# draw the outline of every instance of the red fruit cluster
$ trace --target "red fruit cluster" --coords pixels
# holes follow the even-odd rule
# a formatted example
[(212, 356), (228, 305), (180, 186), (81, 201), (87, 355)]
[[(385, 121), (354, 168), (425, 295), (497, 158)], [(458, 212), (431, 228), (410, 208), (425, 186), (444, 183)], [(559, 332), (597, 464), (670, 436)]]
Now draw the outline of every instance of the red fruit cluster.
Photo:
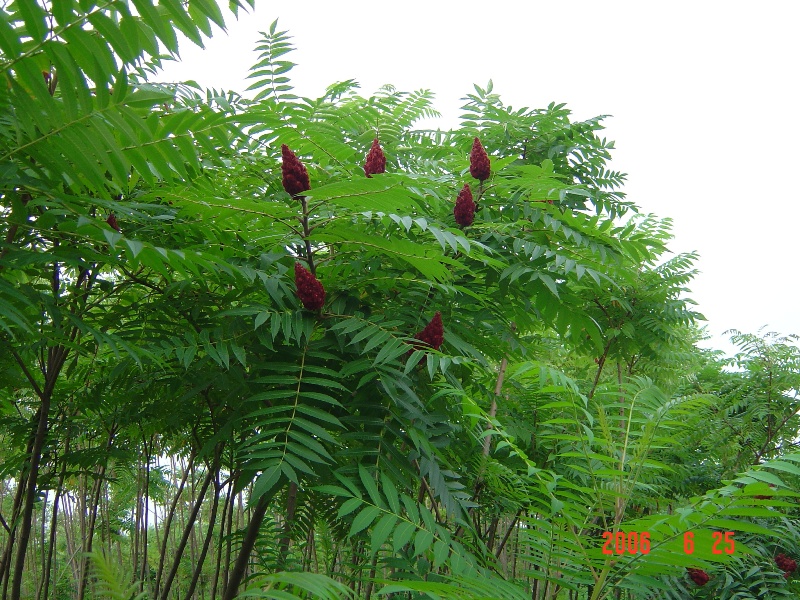
[(284, 188), (287, 193), (293, 196), (301, 193), (310, 189), (310, 182), (308, 173), (305, 166), (284, 143), (281, 147), (282, 153), (282, 183)]
[(697, 586), (703, 586), (707, 584), (710, 579), (709, 575), (701, 569), (691, 568), (687, 568), (689, 576)]
[(325, 299), (325, 291), (322, 285), (313, 274), (300, 264), (296, 262), (295, 267), (295, 282), (297, 290), (297, 294), (304, 307), (309, 310), (318, 310), (323, 307)]
[(367, 177), (371, 177), (371, 175), (385, 173), (386, 167), (386, 159), (378, 139), (375, 138), (367, 155), (364, 167), (364, 170)]
[(454, 214), (457, 224), (463, 227), (469, 226), (473, 223), (476, 207), (471, 190), (468, 184), (466, 184), (458, 194), (454, 209)]
[(489, 158), (478, 137), (475, 137), (470, 155), (470, 174), (479, 181), (483, 181), (489, 178), (491, 171)]
[(107, 224), (118, 232), (120, 232), (120, 226), (119, 228), (118, 222), (114, 214), (112, 213), (111, 213), (106, 220)]
[(782, 553), (776, 556), (775, 559), (776, 564), (780, 569), (784, 571), (784, 577), (788, 579), (791, 575), (797, 568), (797, 564), (795, 560), (794, 560)]
[(441, 313), (437, 311), (432, 319), (423, 330), (416, 334), (415, 338), (436, 350), (440, 348), (443, 342), (443, 325), (441, 315)]

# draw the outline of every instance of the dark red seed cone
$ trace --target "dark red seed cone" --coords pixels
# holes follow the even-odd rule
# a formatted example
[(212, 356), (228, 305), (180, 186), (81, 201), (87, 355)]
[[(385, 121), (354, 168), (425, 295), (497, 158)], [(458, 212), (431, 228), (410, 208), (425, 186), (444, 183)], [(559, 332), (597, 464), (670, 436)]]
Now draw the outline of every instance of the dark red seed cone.
[(108, 217), (106, 221), (110, 227), (114, 229), (118, 232), (120, 232), (120, 228), (118, 224), (118, 222), (114, 214), (112, 212)]
[(378, 139), (375, 138), (367, 155), (364, 167), (365, 175), (369, 177), (374, 174), (378, 174), (385, 173), (386, 167), (386, 159)]
[(790, 575), (797, 569), (797, 565), (796, 561), (782, 553), (775, 556), (775, 561), (777, 566), (786, 573)]
[(470, 155), (470, 174), (479, 181), (483, 181), (489, 178), (491, 171), (489, 158), (478, 137), (475, 137)]
[(419, 340), (437, 351), (440, 348), (443, 342), (443, 325), (441, 315), (441, 313), (437, 311), (432, 319), (424, 329), (415, 336), (415, 339)]
[(282, 153), (282, 183), (285, 190), (288, 194), (294, 196), (310, 189), (310, 182), (308, 173), (306, 167), (284, 143), (281, 147)]
[(454, 214), (457, 224), (464, 228), (473, 224), (476, 207), (471, 190), (468, 184), (465, 184), (457, 197), (454, 209)]
[(322, 308), (324, 304), (326, 294), (323, 285), (318, 281), (314, 275), (299, 263), (295, 263), (295, 282), (297, 290), (297, 294), (304, 307), (309, 310), (318, 310)]
[(704, 571), (700, 569), (691, 568), (687, 568), (688, 573), (693, 582), (699, 586), (703, 586), (707, 584), (710, 579), (709, 575)]

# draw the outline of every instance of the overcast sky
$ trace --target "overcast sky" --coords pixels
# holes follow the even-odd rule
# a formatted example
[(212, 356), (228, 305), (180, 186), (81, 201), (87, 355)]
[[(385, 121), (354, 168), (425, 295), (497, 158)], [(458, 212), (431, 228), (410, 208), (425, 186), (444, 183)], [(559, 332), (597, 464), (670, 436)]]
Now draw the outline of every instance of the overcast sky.
[(457, 125), (461, 98), (477, 83), (483, 86), (490, 79), (506, 104), (543, 109), (550, 101), (565, 102), (578, 120), (608, 113), (606, 137), (617, 141), (612, 168), (628, 173), (627, 194), (643, 211), (674, 219), (674, 252), (698, 250), (700, 274), (690, 287), (706, 318), (713, 346), (729, 350), (720, 334), (730, 327), (753, 333), (763, 325), (776, 332), (800, 334), (800, 274), (798, 270), (800, 191), (795, 179), (800, 161), (800, 119), (797, 114), (800, 47), (800, 4), (793, 2), (754, 2), (528, 1), (456, 2), (433, 0), (396, 2), (259, 0), (255, 12), (230, 21), (228, 34), (217, 32), (204, 51), (185, 43), (181, 63), (168, 65), (163, 80), (195, 79), (203, 86), (243, 91), (259, 33), (278, 17), (280, 30), (289, 30), (297, 50), (288, 57), (299, 65), (291, 74), (298, 95), (317, 97), (332, 82), (353, 78), (360, 82), (365, 96), (386, 82), (407, 91), (425, 88), (435, 91), (443, 128)]

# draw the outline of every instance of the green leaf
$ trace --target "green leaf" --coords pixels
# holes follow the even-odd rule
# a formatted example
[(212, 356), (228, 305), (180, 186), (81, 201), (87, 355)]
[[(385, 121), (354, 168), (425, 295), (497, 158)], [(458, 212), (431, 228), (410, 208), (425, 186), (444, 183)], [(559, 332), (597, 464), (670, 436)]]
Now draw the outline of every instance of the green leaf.
[(392, 532), (398, 520), (396, 516), (392, 514), (384, 514), (373, 529), (371, 541), (371, 552), (373, 555), (380, 550), (387, 539)]
[(365, 502), (360, 498), (350, 498), (349, 500), (345, 501), (339, 509), (338, 513), (338, 517), (341, 518), (349, 514), (358, 508)]
[(403, 521), (396, 528), (393, 538), (393, 549), (395, 553), (399, 552), (411, 540), (413, 535), (416, 530), (416, 526), (412, 523), (407, 521)]
[(374, 479), (362, 465), (359, 465), (359, 476), (368, 494), (374, 505), (383, 508), (384, 505)]
[(348, 537), (352, 537), (361, 531), (369, 527), (382, 512), (380, 508), (373, 506), (367, 506), (355, 517), (348, 533)]

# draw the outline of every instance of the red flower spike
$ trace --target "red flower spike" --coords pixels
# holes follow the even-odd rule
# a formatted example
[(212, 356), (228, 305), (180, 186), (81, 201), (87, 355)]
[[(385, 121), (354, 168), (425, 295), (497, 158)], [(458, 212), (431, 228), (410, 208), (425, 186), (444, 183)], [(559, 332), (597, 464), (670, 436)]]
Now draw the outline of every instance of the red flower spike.
[(797, 562), (784, 554), (782, 553), (776, 556), (775, 559), (776, 564), (779, 568), (785, 572), (787, 579), (797, 568)]
[(464, 228), (473, 224), (476, 207), (471, 190), (468, 184), (465, 184), (457, 197), (454, 209), (454, 214), (457, 224)]
[(483, 181), (489, 178), (491, 171), (489, 158), (478, 137), (475, 137), (470, 155), (470, 174), (479, 181)]
[(697, 586), (703, 586), (707, 584), (710, 579), (709, 575), (701, 569), (687, 568), (689, 576)]
[(386, 167), (386, 159), (377, 137), (375, 138), (367, 155), (364, 167), (365, 175), (370, 178), (373, 174), (378, 174), (385, 173)]
[(415, 336), (416, 339), (426, 344), (437, 351), (440, 348), (443, 342), (443, 325), (441, 317), (441, 313), (437, 311), (432, 319), (424, 329)]
[(284, 143), (281, 147), (282, 153), (282, 183), (285, 190), (288, 194), (294, 196), (310, 189), (310, 182), (308, 173), (306, 167)]
[(315, 311), (321, 309), (324, 304), (326, 294), (324, 288), (314, 275), (299, 263), (295, 263), (295, 282), (297, 290), (297, 294), (303, 305), (306, 309)]
[(112, 212), (108, 217), (106, 221), (110, 227), (114, 229), (118, 232), (120, 232), (120, 228), (118, 224), (118, 222), (114, 214)]

